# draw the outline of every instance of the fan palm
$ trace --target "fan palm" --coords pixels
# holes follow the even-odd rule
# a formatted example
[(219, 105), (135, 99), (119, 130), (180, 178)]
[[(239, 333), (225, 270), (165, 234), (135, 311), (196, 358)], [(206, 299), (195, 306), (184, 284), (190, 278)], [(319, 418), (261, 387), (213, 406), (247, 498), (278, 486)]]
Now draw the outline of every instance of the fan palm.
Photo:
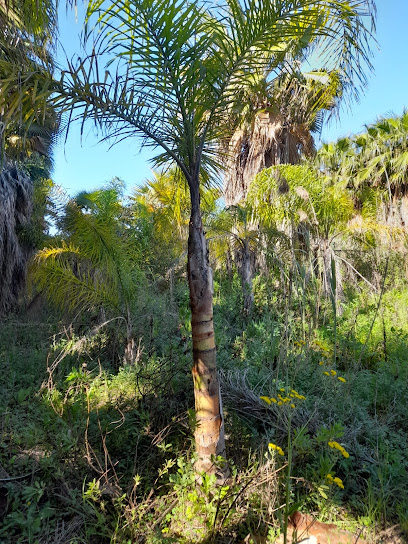
[(56, 103), (61, 110), (69, 113), (71, 119), (92, 120), (106, 138), (114, 142), (129, 137), (141, 137), (143, 144), (162, 149), (155, 159), (157, 164), (175, 163), (183, 174), (189, 188), (191, 208), (188, 247), (188, 276), (192, 317), (194, 391), (198, 426), (196, 430), (197, 471), (214, 471), (214, 457), (224, 452), (223, 421), (220, 412), (220, 394), (217, 376), (213, 320), (212, 277), (201, 213), (200, 180), (219, 175), (217, 160), (218, 143), (232, 127), (227, 125), (225, 112), (237, 105), (237, 89), (246, 88), (252, 78), (258, 79), (269, 69), (282, 70), (284, 58), (296, 49), (320, 42), (339, 69), (344, 68), (351, 81), (363, 77), (360, 64), (368, 61), (366, 15), (372, 16), (371, 0), (279, 0), (249, 0), (243, 3), (238, 0), (227, 0), (212, 7), (198, 0), (183, 3), (178, 0), (117, 0), (111, 4), (96, 0), (88, 5), (87, 43), (94, 38), (89, 55), (69, 62), (59, 81), (54, 84)]
[(228, 207), (220, 211), (209, 216), (206, 222), (206, 226), (208, 229), (211, 243), (210, 247), (217, 254), (224, 257), (230, 254), (234, 254), (238, 263), (238, 268), (241, 278), (243, 297), (243, 308), (245, 313), (250, 313), (252, 309), (254, 301), (253, 286), (253, 263), (257, 246), (260, 241), (262, 235), (258, 225), (255, 225), (252, 219), (252, 210), (244, 203)]
[[(403, 209), (404, 199), (398, 200), (400, 196), (405, 197), (407, 189), (408, 142), (408, 113), (404, 112), (402, 116), (394, 118), (382, 118), (367, 127), (365, 132), (350, 138), (343, 138), (334, 143), (326, 144), (319, 150), (316, 158), (318, 166), (333, 178), (340, 179), (355, 190), (355, 197), (362, 209), (363, 215), (369, 214), (372, 218), (377, 218), (381, 210), (386, 219), (399, 226), (406, 223), (407, 218), (406, 213)], [(400, 204), (400, 218), (396, 217), (395, 213)]]
[[(21, 160), (26, 157), (27, 149), (40, 151), (43, 155), (48, 155), (51, 134), (55, 130), (56, 122), (55, 112), (42, 95), (44, 89), (50, 87), (49, 75), (52, 62), (48, 48), (54, 27), (54, 5), (47, 0), (10, 0), (5, 2), (0, 2), (0, 197), (0, 258), (1, 266), (0, 311), (5, 311), (16, 305), (19, 292), (24, 284), (26, 273), (25, 269), (29, 250), (27, 246), (27, 231), (32, 209), (33, 181), (23, 170)], [(37, 127), (32, 123), (37, 120)]]
[(14, 166), (10, 166), (0, 172), (0, 262), (0, 314), (10, 310), (17, 305), (18, 296), (25, 283), (27, 255), (24, 245), (19, 236), (19, 232), (30, 220), (32, 208), (32, 198), (33, 186), (30, 178), (19, 169)]
[(335, 261), (338, 281), (340, 277), (337, 257), (334, 245), (337, 238), (346, 228), (349, 221), (355, 213), (353, 200), (344, 183), (340, 182), (335, 183), (329, 178), (320, 175), (307, 165), (280, 165), (263, 171), (255, 177), (250, 187), (248, 195), (248, 201), (258, 216), (263, 218), (264, 224), (273, 225), (285, 231), (292, 230), (291, 235), (294, 248), (297, 252), (296, 259), (301, 261), (303, 256), (310, 258), (310, 239), (314, 242), (314, 254), (313, 270), (318, 271), (318, 261), (322, 260), (322, 276), (324, 292), (328, 295), (332, 287), (331, 268), (331, 261)]
[(324, 114), (336, 108), (339, 104), (342, 93), (342, 86), (338, 72), (316, 71), (302, 74), (286, 74), (269, 82), (266, 77), (252, 88), (248, 96), (243, 96), (242, 100), (245, 105), (245, 115), (240, 115), (240, 125), (230, 140), (224, 142), (223, 148), (226, 158), (226, 171), (224, 185), (226, 204), (232, 204), (246, 197), (249, 185), (255, 175), (263, 169), (278, 164), (299, 164), (302, 155), (310, 157), (315, 151), (312, 132), (320, 130), (324, 119)]

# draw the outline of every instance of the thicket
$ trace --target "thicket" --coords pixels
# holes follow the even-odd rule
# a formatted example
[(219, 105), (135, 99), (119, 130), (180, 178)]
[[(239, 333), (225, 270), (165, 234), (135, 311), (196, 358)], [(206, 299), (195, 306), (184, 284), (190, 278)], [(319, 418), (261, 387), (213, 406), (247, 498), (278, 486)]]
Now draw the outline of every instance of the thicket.
[[(192, 406), (189, 298), (179, 240), (162, 241), (171, 224), (182, 241), (187, 219), (148, 197), (149, 189), (126, 203), (117, 184), (68, 202), (59, 218), (60, 231), (38, 256), (32, 272), (41, 288), (52, 295), (53, 304), (40, 295), (28, 300), (20, 313), (4, 319), (0, 329), (1, 387), (0, 506), (2, 542), (57, 543), (152, 542), (239, 542), (251, 534), (271, 541), (284, 530), (287, 516), (296, 510), (312, 513), (322, 520), (333, 520), (370, 538), (384, 538), (383, 530), (396, 523), (402, 531), (408, 529), (406, 354), (408, 334), (404, 242), (385, 229), (360, 231), (356, 239), (354, 226), (342, 238), (345, 246), (332, 248), (329, 270), (324, 269), (323, 253), (318, 255), (320, 268), (299, 241), (293, 215), (278, 235), (270, 220), (257, 242), (258, 254), (252, 256), (253, 308), (245, 308), (239, 255), (230, 244), (231, 262), (213, 262), (216, 338), (224, 405), (230, 478), (219, 486), (213, 475), (198, 478), (194, 470), (193, 434), (196, 423)], [(307, 198), (297, 191), (288, 166), (280, 170), (288, 185), (281, 199), (292, 199), (294, 214), (299, 213), (299, 204), (318, 206), (310, 177)], [(225, 244), (211, 215), (218, 213), (213, 202), (206, 217), (213, 243)], [(263, 172), (260, 183), (276, 184), (276, 170)], [(311, 241), (322, 235), (309, 223)], [(324, 273), (329, 279), (331, 289), (324, 291)], [(347, 254), (337, 268), (334, 258)], [(274, 226), (286, 219), (278, 214)], [(131, 323), (131, 351), (129, 347), (129, 319)], [(174, 228), (177, 214), (181, 228)]]

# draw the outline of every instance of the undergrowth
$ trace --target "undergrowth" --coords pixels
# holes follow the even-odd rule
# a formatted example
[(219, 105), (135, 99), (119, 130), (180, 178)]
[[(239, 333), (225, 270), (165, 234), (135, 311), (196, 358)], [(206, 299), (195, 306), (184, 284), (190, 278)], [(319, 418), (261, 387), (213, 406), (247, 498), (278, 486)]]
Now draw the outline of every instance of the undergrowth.
[(377, 530), (396, 523), (408, 531), (407, 422), (407, 289), (387, 288), (378, 311), (378, 293), (349, 291), (341, 303), (334, 331), (331, 304), (322, 300), (317, 317), (315, 306), (300, 291), (289, 299), (260, 277), (255, 285), (256, 309), (251, 317), (240, 313), (239, 281), (227, 282), (220, 277), (215, 285), (218, 358), (223, 390), (230, 478), (220, 487), (212, 476), (198, 478), (194, 471), (193, 439), (194, 421), (190, 369), (188, 299), (180, 287), (164, 336), (160, 322), (165, 305), (140, 330), (140, 348), (135, 365), (124, 365), (116, 352), (117, 332), (105, 329), (90, 335), (79, 326), (59, 323), (44, 311), (40, 320), (23, 315), (6, 319), (0, 327), (1, 396), (0, 413), (0, 541), (6, 543), (77, 543), (240, 542), (250, 534), (263, 536), (270, 542), (285, 529), (287, 518), (295, 509), (313, 513), (321, 519), (341, 521), (346, 528), (366, 527), (372, 539)]

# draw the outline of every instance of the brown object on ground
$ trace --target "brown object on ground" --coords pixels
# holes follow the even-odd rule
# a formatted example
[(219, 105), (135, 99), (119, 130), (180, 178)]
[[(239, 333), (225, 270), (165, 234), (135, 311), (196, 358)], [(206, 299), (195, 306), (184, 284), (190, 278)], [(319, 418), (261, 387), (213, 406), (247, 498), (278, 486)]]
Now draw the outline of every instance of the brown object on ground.
[(307, 514), (303, 514), (299, 512), (295, 512), (289, 519), (288, 528), (288, 533), (291, 538), (291, 543), (300, 542), (312, 536), (316, 538), (318, 544), (367, 544), (367, 542), (359, 538), (359, 535), (355, 535), (351, 532), (339, 529), (335, 524), (322, 523), (318, 521), (312, 516)]
[[(303, 514), (299, 512), (295, 512), (288, 520), (287, 540), (287, 544), (309, 543), (326, 544), (367, 544), (367, 542), (351, 532), (339, 529), (335, 524), (322, 523), (316, 520), (311, 515)], [(250, 535), (248, 535), (241, 544), (252, 542), (260, 543), (267, 541), (261, 538)], [(276, 539), (275, 544), (283, 544), (284, 540), (283, 534)]]

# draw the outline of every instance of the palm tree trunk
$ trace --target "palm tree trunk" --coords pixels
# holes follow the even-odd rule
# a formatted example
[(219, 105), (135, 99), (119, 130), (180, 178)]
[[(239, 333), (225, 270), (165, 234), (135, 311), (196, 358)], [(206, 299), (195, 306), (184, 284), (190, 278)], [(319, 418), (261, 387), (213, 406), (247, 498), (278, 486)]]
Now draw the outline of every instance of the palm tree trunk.
[(221, 405), (220, 390), (216, 368), (216, 350), (214, 334), (213, 312), (212, 272), (209, 263), (208, 247), (203, 228), (200, 206), (198, 183), (196, 187), (190, 187), (192, 208), (189, 228), (188, 251), (188, 277), (190, 293), (190, 302), (192, 319), (193, 365), (192, 373), (193, 377), (197, 426), (195, 432), (196, 453), (198, 457), (196, 465), (196, 472), (216, 473), (217, 468), (214, 464), (215, 457), (220, 455), (225, 457), (225, 448), (224, 429)]

